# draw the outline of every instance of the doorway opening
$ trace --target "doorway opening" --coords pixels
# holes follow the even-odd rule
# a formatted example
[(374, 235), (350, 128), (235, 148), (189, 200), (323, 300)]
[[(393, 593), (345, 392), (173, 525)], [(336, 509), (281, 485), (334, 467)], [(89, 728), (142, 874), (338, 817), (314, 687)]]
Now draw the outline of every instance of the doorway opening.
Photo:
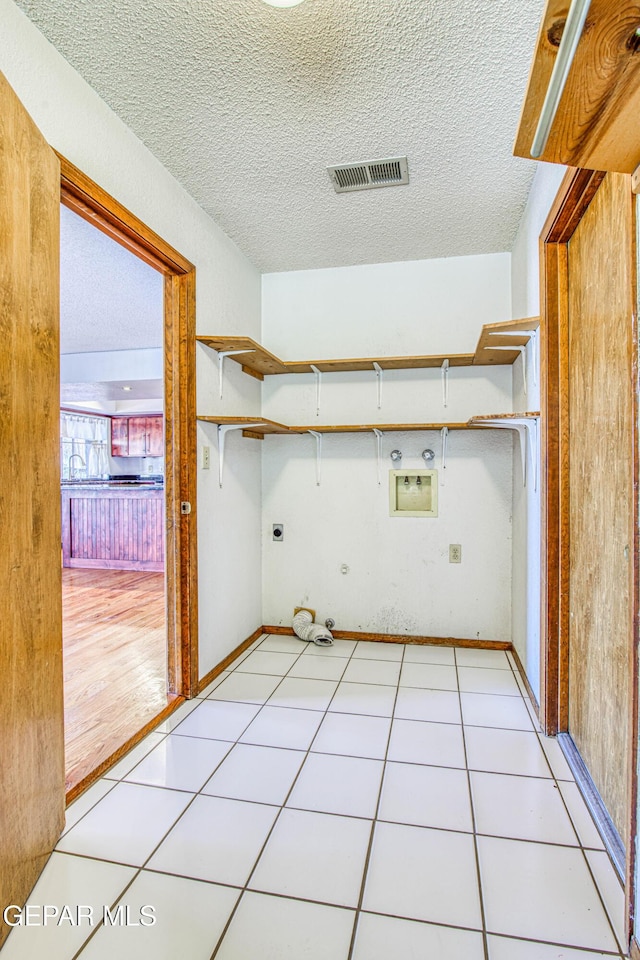
[[(183, 699), (194, 695), (197, 682), (197, 611), (195, 529), (195, 457), (195, 391), (194, 387), (195, 269), (170, 246), (61, 156), (62, 245), (63, 249), (61, 431), (63, 610), (64, 615), (66, 788), (69, 803)], [(73, 315), (73, 297), (65, 283), (73, 289), (82, 274), (82, 259), (65, 258), (64, 241), (75, 236), (78, 247), (100, 251), (96, 259), (134, 269), (141, 299), (124, 317), (111, 312), (93, 324), (93, 344), (79, 316), (68, 324), (64, 304)]]

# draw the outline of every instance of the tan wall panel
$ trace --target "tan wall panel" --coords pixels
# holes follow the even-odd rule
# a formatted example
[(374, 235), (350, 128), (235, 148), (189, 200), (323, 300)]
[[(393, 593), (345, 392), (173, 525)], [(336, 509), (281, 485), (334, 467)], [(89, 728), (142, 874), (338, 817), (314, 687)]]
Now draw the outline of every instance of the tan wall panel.
[[(64, 784), (58, 423), (59, 413), (59, 205), (60, 177), (58, 161), (0, 73), (0, 328), (2, 347), (0, 367), (0, 674), (3, 683), (0, 699), (0, 904), (22, 903), (28, 895), (62, 829), (64, 818)], [(0, 943), (6, 934), (7, 928), (0, 929)]]
[(629, 715), (633, 634), (632, 581), (634, 533), (632, 528), (634, 468), (633, 377), (633, 289), (634, 221), (629, 176), (610, 173), (603, 181), (569, 244), (570, 566), (569, 730), (625, 844), (629, 812), (627, 808)]

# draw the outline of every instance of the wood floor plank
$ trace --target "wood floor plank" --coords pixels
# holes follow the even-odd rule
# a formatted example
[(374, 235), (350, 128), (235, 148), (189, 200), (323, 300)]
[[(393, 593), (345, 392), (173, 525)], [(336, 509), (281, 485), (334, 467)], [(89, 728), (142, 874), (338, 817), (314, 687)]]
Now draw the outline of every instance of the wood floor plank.
[(164, 708), (171, 699), (167, 694), (166, 608), (164, 573), (77, 568), (63, 570), (63, 623), (65, 734), (65, 775), (67, 792), (86, 777)]

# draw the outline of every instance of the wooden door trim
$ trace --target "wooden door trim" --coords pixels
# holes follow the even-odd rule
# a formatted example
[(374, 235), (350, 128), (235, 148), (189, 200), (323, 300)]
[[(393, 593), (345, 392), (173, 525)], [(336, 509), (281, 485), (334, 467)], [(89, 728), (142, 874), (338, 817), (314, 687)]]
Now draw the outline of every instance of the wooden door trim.
[[(568, 387), (569, 379), (568, 324), (569, 309), (568, 286), (568, 244), (605, 176), (606, 172), (569, 168), (563, 179), (540, 236), (541, 324), (541, 441), (542, 461), (541, 494), (541, 572), (542, 594), (541, 627), (541, 682), (540, 721), (547, 736), (568, 730), (569, 585), (569, 437)], [(633, 409), (633, 554), (632, 589), (633, 633), (629, 643), (632, 697), (629, 706), (629, 818), (626, 842), (626, 915), (629, 935), (634, 930), (635, 877), (635, 840), (637, 828), (638, 668), (637, 650), (639, 593), (638, 504), (638, 409), (636, 252), (634, 246), (632, 267), (633, 341), (635, 345), (631, 385)]]
[[(149, 227), (58, 152), (61, 170), (61, 202), (67, 207), (164, 275), (165, 471), (165, 491), (167, 518), (166, 565), (167, 591), (168, 680), (169, 692), (188, 698), (197, 694), (198, 677), (196, 493), (195, 315), (195, 267)], [(191, 514), (181, 515), (181, 501), (191, 503)]]

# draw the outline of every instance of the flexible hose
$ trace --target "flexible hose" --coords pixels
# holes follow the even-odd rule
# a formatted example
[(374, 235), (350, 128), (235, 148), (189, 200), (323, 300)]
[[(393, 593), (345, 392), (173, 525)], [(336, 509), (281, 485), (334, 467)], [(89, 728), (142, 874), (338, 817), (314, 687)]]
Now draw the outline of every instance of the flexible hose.
[(333, 638), (331, 632), (325, 627), (318, 624), (314, 623), (311, 613), (307, 610), (301, 610), (294, 616), (292, 624), (295, 634), (301, 639), (321, 646), (333, 644)]

